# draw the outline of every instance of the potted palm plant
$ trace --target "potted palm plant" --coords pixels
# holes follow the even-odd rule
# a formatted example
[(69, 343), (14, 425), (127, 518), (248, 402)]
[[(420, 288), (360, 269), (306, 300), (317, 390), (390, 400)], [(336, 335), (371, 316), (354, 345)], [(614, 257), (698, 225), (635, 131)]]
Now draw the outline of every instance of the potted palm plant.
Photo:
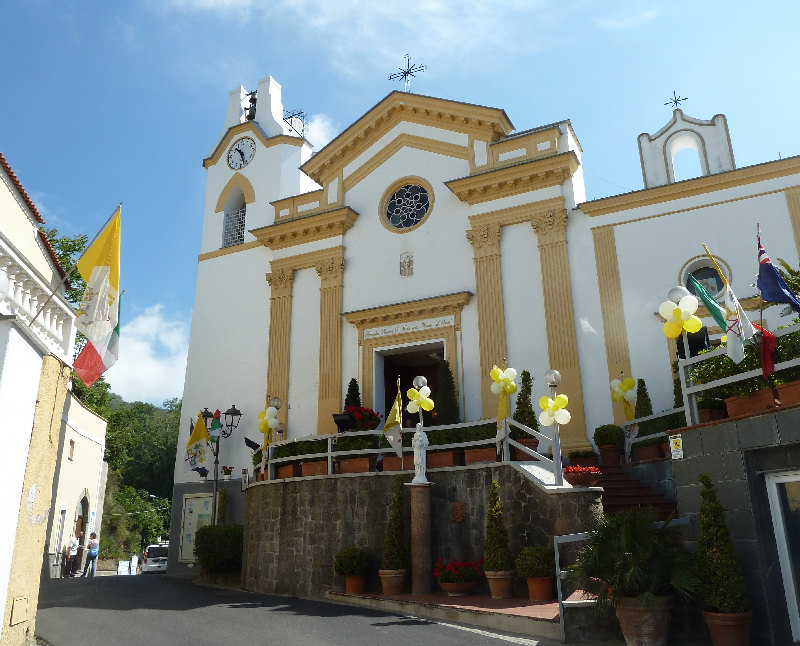
[(405, 536), (406, 532), (404, 490), (403, 478), (399, 475), (395, 479), (390, 515), (384, 532), (382, 561), (379, 575), (381, 579), (384, 595), (394, 595), (402, 593), (409, 559), (409, 552), (408, 543)]
[(642, 646), (667, 646), (673, 592), (688, 599), (694, 596), (698, 586), (690, 555), (681, 549), (678, 530), (670, 520), (658, 524), (656, 510), (649, 508), (638, 508), (613, 515), (603, 515), (598, 518), (589, 534), (586, 545), (579, 551), (575, 564), (570, 569), (570, 578), (577, 587), (594, 595), (599, 609), (614, 607), (627, 643)]
[(349, 594), (360, 594), (364, 592), (366, 585), (366, 576), (369, 564), (369, 554), (366, 550), (356, 547), (349, 547), (341, 550), (334, 556), (334, 570), (336, 574), (345, 576), (345, 592)]
[(550, 601), (553, 597), (553, 589), (555, 578), (555, 560), (553, 550), (538, 545), (534, 545), (523, 549), (519, 553), (515, 563), (517, 575), (526, 580), (528, 588), (530, 601)]
[(510, 598), (513, 593), (514, 569), (514, 560), (508, 544), (508, 535), (504, 521), (503, 507), (499, 497), (499, 486), (496, 481), (492, 481), (487, 509), (486, 526), (486, 535), (484, 543), (485, 561), (484, 560), (485, 573), (490, 589), (492, 597), (498, 599)]
[(712, 480), (707, 474), (700, 474), (698, 479), (702, 486), (700, 493), (701, 503), (699, 511), (698, 568), (701, 581), (701, 597), (703, 612), (714, 646), (747, 646), (750, 642), (750, 627), (753, 613), (749, 609), (741, 570), (725, 519), (725, 510), (720, 502)]
[(594, 432), (593, 439), (599, 450), (601, 462), (605, 466), (619, 465), (622, 448), (624, 441), (624, 431), (620, 426), (613, 424), (606, 424), (596, 428)]

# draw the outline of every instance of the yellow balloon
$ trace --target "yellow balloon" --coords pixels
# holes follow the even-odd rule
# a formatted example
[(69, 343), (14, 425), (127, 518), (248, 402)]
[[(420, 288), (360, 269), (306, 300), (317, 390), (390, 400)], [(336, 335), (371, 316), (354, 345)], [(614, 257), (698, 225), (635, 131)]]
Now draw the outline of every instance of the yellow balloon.
[(555, 407), (559, 409), (568, 406), (568, 398), (565, 394), (560, 394), (555, 398), (554, 403)]
[(259, 430), (263, 433), (267, 432), (268, 428), (268, 424), (266, 420), (262, 420), (259, 424)]
[(423, 410), (427, 411), (431, 411), (434, 407), (434, 402), (430, 398), (426, 398), (420, 402), (420, 407), (424, 409)]
[(612, 395), (612, 400), (615, 402), (620, 402), (623, 398), (623, 393), (620, 391), (613, 391), (611, 397)]
[(418, 398), (420, 396), (418, 391), (414, 388), (410, 388), (407, 392), (407, 398), (410, 400), (414, 400)]
[(263, 410), (258, 413), (258, 419), (263, 419), (266, 415), (266, 411)]
[(490, 377), (495, 381), (499, 381), (501, 377), (502, 372), (499, 368), (498, 366), (494, 365), (491, 371), (490, 372)]
[(664, 324), (663, 331), (667, 338), (675, 338), (679, 337), (682, 331), (683, 326), (676, 323), (672, 323), (668, 321)]
[(622, 381), (621, 388), (623, 390), (629, 390), (635, 387), (635, 381), (636, 380), (631, 377), (629, 377)]
[(539, 401), (539, 405), (544, 411), (553, 405), (553, 401), (547, 396), (542, 396)]
[(699, 318), (695, 316), (691, 316), (691, 318), (685, 322), (683, 326), (687, 332), (692, 333), (698, 332), (702, 327), (702, 322)]
[(516, 392), (517, 390), (517, 385), (516, 383), (512, 381), (513, 382), (509, 382), (509, 384), (504, 387), (505, 392), (512, 394)]

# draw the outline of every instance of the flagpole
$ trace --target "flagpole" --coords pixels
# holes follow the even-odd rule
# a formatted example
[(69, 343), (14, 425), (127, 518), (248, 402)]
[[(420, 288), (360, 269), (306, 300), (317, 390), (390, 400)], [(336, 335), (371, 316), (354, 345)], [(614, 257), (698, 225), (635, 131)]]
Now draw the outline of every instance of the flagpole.
[[(402, 432), (403, 428), (402, 419), (402, 405), (400, 411), (400, 416), (401, 420), (399, 433), (399, 437), (401, 446), (400, 448), (401, 454), (400, 453), (401, 461), (401, 471), (405, 470), (404, 469), (404, 454), (402, 446)], [(401, 392), (400, 387), (400, 375), (397, 375), (397, 385), (398, 395)]]
[(109, 223), (121, 208), (122, 203), (121, 201), (108, 218), (91, 241), (88, 243), (83, 252), (71, 269), (53, 290), (43, 304), (36, 313), (31, 320), (28, 327), (30, 328), (35, 320), (47, 305), (58, 290), (66, 283), (69, 278), (76, 270), (78, 266), (78, 263), (86, 252), (101, 234)]

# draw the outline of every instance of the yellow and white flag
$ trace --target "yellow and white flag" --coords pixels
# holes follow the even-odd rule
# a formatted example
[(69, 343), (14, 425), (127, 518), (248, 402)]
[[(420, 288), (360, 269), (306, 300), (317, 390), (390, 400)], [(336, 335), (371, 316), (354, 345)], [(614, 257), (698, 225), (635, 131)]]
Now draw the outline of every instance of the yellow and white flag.
[(400, 380), (398, 379), (397, 383), (398, 391), (395, 401), (386, 419), (383, 430), (385, 435), (395, 451), (398, 457), (402, 457), (402, 397), (400, 387)]
[(77, 262), (77, 268), (86, 282), (86, 288), (76, 316), (76, 327), (95, 347), (105, 338), (112, 334), (117, 326), (119, 313), (120, 239), (121, 220), (120, 215), (121, 207), (118, 207), (105, 228)]
[(184, 471), (188, 472), (203, 467), (208, 468), (213, 462), (213, 456), (210, 444), (210, 437), (201, 413), (199, 414), (197, 421), (192, 430), (191, 435), (187, 443), (184, 461)]

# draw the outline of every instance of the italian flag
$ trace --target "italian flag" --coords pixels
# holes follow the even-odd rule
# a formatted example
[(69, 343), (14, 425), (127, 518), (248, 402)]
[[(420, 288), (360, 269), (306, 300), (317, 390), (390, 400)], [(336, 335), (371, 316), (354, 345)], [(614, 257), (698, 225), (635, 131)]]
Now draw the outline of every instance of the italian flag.
[(106, 226), (80, 258), (76, 266), (87, 284), (76, 317), (76, 327), (87, 339), (86, 344), (74, 362), (73, 369), (88, 388), (107, 370), (115, 363), (118, 357), (119, 337), (120, 294), (119, 290), (121, 207), (118, 207)]

